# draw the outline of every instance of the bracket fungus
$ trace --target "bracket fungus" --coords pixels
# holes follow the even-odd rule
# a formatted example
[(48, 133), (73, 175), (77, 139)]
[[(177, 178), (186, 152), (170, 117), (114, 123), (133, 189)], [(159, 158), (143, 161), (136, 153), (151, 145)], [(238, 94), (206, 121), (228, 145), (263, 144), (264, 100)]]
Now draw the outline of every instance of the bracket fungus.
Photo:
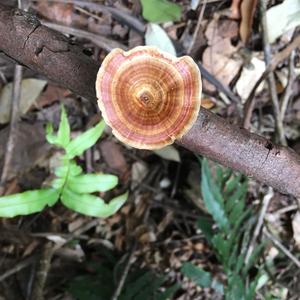
[(139, 46), (127, 52), (120, 49), (115, 49), (109, 53), (102, 63), (97, 76), (96, 89), (99, 107), (106, 122), (112, 129), (115, 136), (124, 143), (133, 147), (141, 149), (158, 149), (170, 144), (179, 139), (191, 128), (196, 119), (200, 109), (202, 84), (200, 72), (195, 62), (188, 56), (177, 58), (152, 46)]

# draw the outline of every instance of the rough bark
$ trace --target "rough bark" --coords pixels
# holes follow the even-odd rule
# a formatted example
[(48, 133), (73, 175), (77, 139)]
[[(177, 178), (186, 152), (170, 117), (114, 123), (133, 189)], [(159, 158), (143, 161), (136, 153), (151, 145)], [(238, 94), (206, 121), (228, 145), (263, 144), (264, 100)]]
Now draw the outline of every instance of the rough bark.
[[(197, 121), (193, 127), (178, 143), (184, 147), (234, 169), (253, 177), (262, 182), (273, 187), (281, 192), (300, 197), (300, 157), (292, 149), (276, 145), (262, 137), (230, 124), (223, 119), (202, 108)], [(94, 85), (97, 72), (100, 64), (85, 55), (82, 49), (72, 44), (61, 34), (41, 25), (37, 19), (31, 15), (22, 11), (6, 7), (0, 4), (0, 51), (22, 64), (42, 74), (78, 94), (92, 101), (96, 100)]]

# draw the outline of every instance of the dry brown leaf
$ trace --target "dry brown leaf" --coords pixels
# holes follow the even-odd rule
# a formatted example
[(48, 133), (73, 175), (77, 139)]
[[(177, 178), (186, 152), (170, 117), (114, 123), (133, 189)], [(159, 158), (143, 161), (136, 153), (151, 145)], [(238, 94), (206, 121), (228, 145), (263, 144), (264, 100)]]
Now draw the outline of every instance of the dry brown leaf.
[(207, 109), (210, 109), (214, 107), (215, 105), (215, 104), (210, 98), (206, 97), (204, 98), (202, 98), (201, 102), (201, 106)]
[(124, 39), (128, 33), (128, 28), (125, 26), (123, 26), (119, 24), (115, 24), (113, 27), (112, 32), (113, 35), (116, 35), (122, 39)]
[(238, 35), (238, 25), (237, 21), (220, 19), (216, 17), (211, 21), (210, 21), (205, 32), (205, 35), (207, 39), (208, 45), (212, 46), (221, 40), (228, 38), (229, 39), (234, 37)]
[[(205, 49), (203, 56), (203, 66), (213, 75), (220, 81), (221, 81), (223, 85), (228, 86), (233, 79), (238, 73), (243, 63), (242, 59), (239, 57), (233, 57), (239, 48), (232, 46), (231, 42), (229, 38), (224, 39), (220, 39), (217, 43)], [(214, 92), (215, 88), (210, 84), (204, 82), (205, 88)]]
[(35, 10), (41, 15), (45, 18), (54, 22), (66, 25), (75, 25), (81, 27), (86, 25), (87, 23), (87, 19), (85, 16), (77, 14), (74, 13), (74, 5), (70, 3), (66, 4), (67, 3), (53, 3), (46, 1), (38, 1), (35, 6)]
[(33, 240), (30, 244), (26, 246), (22, 255), (23, 257), (27, 257), (31, 255), (32, 255), (32, 254), (37, 248), (40, 244), (40, 241), (38, 240)]
[(112, 25), (111, 27), (112, 19), (111, 14), (103, 12), (102, 11), (101, 17), (97, 16), (97, 18), (88, 18), (88, 26), (87, 28), (89, 32), (97, 33), (97, 34), (105, 36), (108, 36), (112, 34)]
[(157, 228), (157, 235), (161, 234), (168, 226), (173, 220), (174, 218), (174, 213), (171, 211), (166, 214), (166, 215), (158, 225)]
[(116, 172), (121, 176), (124, 176), (125, 172), (126, 174), (129, 168), (125, 159), (124, 156), (121, 146), (119, 145), (115, 142), (111, 140), (107, 140), (100, 143), (100, 150), (105, 162), (108, 166), (111, 169)]
[[(19, 122), (18, 130), (16, 134), (13, 159), (11, 164), (10, 169), (8, 180), (12, 179), (16, 176), (20, 176), (37, 165), (41, 162), (45, 162), (51, 146), (47, 144), (45, 138), (45, 134), (43, 124), (37, 122), (33, 125), (23, 122)], [(6, 128), (0, 131), (0, 170), (1, 168), (1, 160), (3, 159), (6, 148), (6, 142), (8, 135), (8, 126)]]
[[(205, 33), (208, 43), (209, 47), (206, 48), (203, 54), (202, 61), (203, 59), (203, 66), (213, 75), (220, 81), (225, 85), (228, 85), (237, 74), (239, 70), (243, 63), (241, 58), (237, 55), (235, 55), (239, 49), (239, 45), (235, 47), (231, 43), (231, 38), (238, 36), (238, 25), (236, 21), (230, 20), (226, 20), (214, 18), (208, 25), (207, 29)], [(204, 87), (208, 90), (215, 91), (215, 87), (210, 84), (204, 80)]]
[(240, 32), (240, 36), (243, 43), (246, 44), (250, 36), (252, 31), (253, 19), (257, 4), (257, 0), (243, 0), (241, 4), (241, 15)]
[(132, 28), (129, 32), (129, 38), (128, 42), (129, 48), (133, 48), (137, 46), (143, 45), (144, 41), (142, 36), (134, 30)]
[(62, 99), (70, 94), (70, 92), (64, 88), (60, 87), (55, 85), (49, 84), (46, 89), (40, 96), (37, 100), (36, 103), (36, 107), (40, 109), (53, 103), (54, 102)]
[[(266, 69), (264, 61), (259, 59), (255, 57), (254, 56), (251, 60), (250, 64), (244, 66), (242, 70), (241, 74), (236, 84), (236, 88), (237, 92), (242, 99), (242, 100), (246, 100), (249, 96), (253, 88), (265, 70)], [(262, 83), (257, 90), (258, 93), (262, 90), (264, 83)]]

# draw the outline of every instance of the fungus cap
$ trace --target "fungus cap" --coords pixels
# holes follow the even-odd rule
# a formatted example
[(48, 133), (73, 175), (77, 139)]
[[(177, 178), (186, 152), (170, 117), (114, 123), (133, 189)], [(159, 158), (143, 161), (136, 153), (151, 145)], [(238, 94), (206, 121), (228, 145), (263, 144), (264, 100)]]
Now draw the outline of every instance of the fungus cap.
[(176, 139), (180, 139), (192, 126), (196, 119), (199, 112), (201, 101), (201, 91), (202, 87), (200, 71), (195, 62), (188, 56), (177, 58), (152, 46), (140, 46), (126, 52), (121, 49), (114, 49), (105, 58), (98, 72), (96, 83), (96, 89), (99, 107), (105, 121), (112, 129), (115, 136), (124, 143), (139, 149), (158, 149), (173, 143)]

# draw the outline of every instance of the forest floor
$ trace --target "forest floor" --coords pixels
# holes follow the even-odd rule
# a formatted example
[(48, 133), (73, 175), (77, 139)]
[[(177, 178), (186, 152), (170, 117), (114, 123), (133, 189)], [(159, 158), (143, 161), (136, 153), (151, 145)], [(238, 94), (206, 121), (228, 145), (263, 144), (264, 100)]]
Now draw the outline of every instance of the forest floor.
[[(86, 173), (97, 172), (117, 175), (119, 182), (115, 190), (100, 194), (106, 200), (128, 191), (128, 200), (118, 212), (109, 218), (93, 218), (73, 211), (59, 204), (32, 215), (0, 219), (0, 300), (119, 299), (176, 299), (180, 300), (223, 299), (300, 299), (300, 223), (299, 200), (287, 195), (283, 195), (256, 181), (206, 161), (178, 145), (169, 146), (162, 151), (139, 150), (124, 145), (113, 136), (110, 128), (106, 127), (99, 141), (76, 160)], [(178, 56), (189, 55), (207, 70), (208, 75), (203, 76), (202, 106), (236, 124), (241, 124), (249, 130), (281, 144), (287, 145), (300, 154), (300, 61), (299, 42), (279, 59), (277, 54), (288, 47), (299, 34), (300, 6), (288, 0), (280, 8), (280, 22), (273, 9), (283, 1), (269, 0), (266, 8), (256, 0), (176, 0), (173, 5), (161, 0), (150, 1), (128, 0), (78, 1), (25, 1), (21, 4), (48, 26), (65, 34), (82, 47), (97, 61), (102, 61), (109, 51), (116, 47), (128, 49), (141, 45), (155, 45)], [(20, 106), (10, 100), (16, 81), (15, 63), (0, 53), (0, 158), (1, 194), (6, 195), (42, 188), (53, 178), (53, 168), (58, 165), (62, 151), (46, 142), (45, 125), (50, 122), (58, 129), (62, 102), (66, 110), (71, 128), (71, 136), (76, 137), (102, 119), (97, 107), (78, 95), (26, 68), (22, 67)], [(210, 195), (220, 195), (222, 203), (227, 203), (236, 194), (239, 211), (225, 205), (221, 214), (212, 210), (208, 202)], [(259, 86), (254, 87), (274, 57), (278, 59), (271, 73), (274, 80), (265, 77)], [(229, 222), (229, 229), (220, 229), (220, 218)], [(255, 281), (254, 296), (245, 296)], [(1, 3), (18, 6), (16, 1), (0, 1)], [(218, 83), (227, 88), (228, 93), (220, 91)], [(240, 215), (246, 212), (245, 217), (236, 228)], [(263, 31), (268, 34), (268, 41), (264, 39)], [(263, 14), (267, 14), (267, 22), (263, 22)], [(216, 243), (217, 236), (225, 243)], [(231, 246), (226, 243), (231, 237), (233, 242)], [(240, 270), (233, 268), (240, 263)], [(16, 109), (16, 115), (10, 113)]]

